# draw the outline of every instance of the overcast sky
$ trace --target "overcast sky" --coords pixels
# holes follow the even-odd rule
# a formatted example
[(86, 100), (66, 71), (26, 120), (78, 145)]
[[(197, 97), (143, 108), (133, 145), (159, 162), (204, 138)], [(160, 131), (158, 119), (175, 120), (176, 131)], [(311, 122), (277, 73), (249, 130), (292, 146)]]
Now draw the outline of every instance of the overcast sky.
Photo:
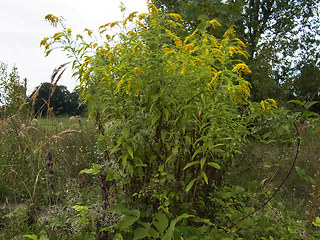
[[(122, 20), (122, 14), (120, 11), (120, 0), (92, 0), (88, 1), (80, 0), (0, 0), (0, 61), (8, 63), (10, 72), (14, 63), (18, 69), (21, 79), (28, 78), (28, 93), (32, 92), (41, 82), (49, 82), (52, 71), (61, 64), (68, 61), (64, 53), (56, 51), (51, 53), (48, 57), (44, 57), (44, 49), (40, 47), (40, 41), (45, 37), (51, 36), (59, 29), (55, 29), (44, 19), (47, 14), (52, 14), (56, 16), (62, 16), (66, 21), (66, 25), (71, 28), (73, 32), (83, 34), (83, 30), (86, 28), (97, 30), (99, 26), (111, 21)], [(143, 12), (147, 12), (147, 7), (146, 0), (122, 0), (127, 9), (128, 14), (133, 11)], [(76, 79), (71, 79), (71, 70), (70, 66), (58, 84), (67, 86), (71, 92), (76, 85)]]

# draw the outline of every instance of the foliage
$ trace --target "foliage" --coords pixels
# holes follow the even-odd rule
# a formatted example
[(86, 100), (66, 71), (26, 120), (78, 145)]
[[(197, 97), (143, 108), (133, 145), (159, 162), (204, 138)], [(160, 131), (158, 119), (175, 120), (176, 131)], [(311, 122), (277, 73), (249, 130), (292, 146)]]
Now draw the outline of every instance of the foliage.
[(292, 83), (292, 79), (300, 68), (299, 63), (303, 63), (307, 61), (312, 61), (319, 65), (319, 31), (314, 30), (319, 28), (320, 23), (318, 17), (319, 11), (318, 6), (318, 2), (313, 0), (303, 1), (298, 0), (290, 1), (282, 1), (266, 0), (262, 1), (246, 0), (242, 1), (200, 0), (189, 1), (183, 0), (179, 1), (165, 0), (153, 0), (154, 3), (163, 10), (170, 12), (174, 11), (181, 14), (185, 19), (185, 24), (190, 29), (196, 29), (202, 21), (214, 18), (225, 24), (224, 27), (234, 24), (237, 26), (239, 38), (247, 44), (249, 56), (247, 63), (253, 73), (248, 78), (253, 85), (252, 98), (256, 101), (270, 97), (283, 101), (290, 97), (290, 91), (293, 87)]
[[(61, 85), (56, 85), (52, 95), (50, 99), (50, 107), (52, 112), (56, 115), (64, 114), (73, 115), (83, 115), (85, 111), (85, 105), (83, 105), (79, 99), (80, 93), (76, 90), (70, 93), (65, 86)], [(50, 94), (52, 90), (52, 85), (46, 82), (37, 87), (30, 96), (31, 101), (32, 100), (31, 104), (34, 112), (34, 116), (46, 116), (48, 108), (48, 101)], [(34, 95), (35, 99), (32, 99)]]
[(14, 66), (11, 72), (9, 73), (8, 73), (6, 64), (2, 62), (0, 62), (0, 99), (1, 109), (2, 107), (0, 114), (6, 114), (10, 115), (15, 113), (26, 104), (25, 97), (26, 89), (24, 85), (20, 83), (20, 77), (18, 73), (18, 69)]

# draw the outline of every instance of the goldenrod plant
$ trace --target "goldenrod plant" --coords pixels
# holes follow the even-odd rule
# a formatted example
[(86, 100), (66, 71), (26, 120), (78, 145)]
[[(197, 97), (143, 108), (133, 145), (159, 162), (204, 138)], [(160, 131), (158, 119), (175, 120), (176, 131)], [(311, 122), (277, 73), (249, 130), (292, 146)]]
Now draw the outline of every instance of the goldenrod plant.
[[(102, 204), (105, 214), (99, 219), (90, 218), (88, 205), (74, 206), (82, 223), (87, 227), (96, 222), (96, 234), (99, 239), (242, 239), (249, 236), (253, 239), (299, 239), (299, 235), (285, 226), (288, 222), (294, 228), (304, 227), (300, 223), (289, 217), (272, 218), (272, 199), (292, 171), (296, 158), (287, 175), (274, 193), (263, 192), (266, 201), (258, 206), (249, 202), (257, 194), (254, 190), (248, 192), (236, 186), (229, 186), (225, 180), (235, 160), (241, 153), (251, 135), (268, 144), (278, 141), (286, 142), (290, 146), (300, 145), (298, 134), (294, 123), (304, 115), (299, 113), (292, 114), (280, 108), (274, 99), (267, 99), (257, 103), (250, 102), (251, 84), (245, 77), (252, 72), (244, 62), (248, 56), (245, 45), (236, 35), (236, 26), (230, 26), (221, 39), (209, 34), (221, 25), (217, 20), (203, 22), (200, 27), (190, 34), (186, 33), (181, 16), (175, 13), (164, 14), (152, 4), (148, 4), (148, 13), (130, 13), (126, 19), (101, 25), (97, 34), (89, 29), (85, 29), (85, 35), (74, 35), (72, 30), (65, 26), (63, 19), (50, 15), (45, 18), (54, 26), (60, 25), (61, 31), (41, 41), (47, 55), (57, 48), (64, 50), (72, 59), (74, 74), (78, 79), (84, 101), (88, 101), (91, 114), (95, 116), (100, 137), (99, 146), (104, 148), (104, 160), (92, 164), (92, 168), (84, 169), (79, 174), (97, 175), (102, 192)], [(283, 131), (278, 132), (273, 129), (274, 125), (281, 126)], [(255, 215), (266, 206), (271, 207), (266, 211)], [(282, 224), (276, 225), (276, 220)]]

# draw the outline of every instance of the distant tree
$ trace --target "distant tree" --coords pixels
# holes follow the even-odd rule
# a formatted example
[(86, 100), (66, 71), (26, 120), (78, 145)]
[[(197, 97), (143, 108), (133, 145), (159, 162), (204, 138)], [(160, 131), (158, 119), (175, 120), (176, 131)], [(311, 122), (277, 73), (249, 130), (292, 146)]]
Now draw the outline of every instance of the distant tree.
[[(56, 115), (65, 113), (66, 112), (67, 104), (67, 100), (68, 96), (70, 93), (65, 86), (57, 85), (54, 90), (54, 92), (51, 98), (49, 107), (52, 108), (52, 112)], [(51, 84), (49, 83), (43, 83), (40, 88), (37, 95), (33, 107), (35, 116), (39, 116), (39, 115), (43, 116), (46, 115), (48, 107), (48, 103), (49, 95), (52, 90)], [(35, 94), (36, 90), (32, 93), (32, 95), (31, 96)], [(36, 89), (40, 87), (38, 86)]]
[[(53, 94), (50, 100), (50, 108), (54, 115), (66, 114), (71, 115), (83, 115), (86, 110), (86, 105), (82, 104), (82, 103), (79, 99), (79, 92), (80, 91), (76, 90), (71, 93), (68, 90), (66, 86), (61, 85), (57, 85), (54, 90)], [(33, 107), (35, 116), (46, 116), (47, 112), (49, 94), (52, 90), (51, 84), (46, 82), (36, 88), (30, 97), (36, 95), (35, 103)], [(35, 93), (40, 86), (40, 88), (37, 94)]]
[(14, 66), (9, 74), (8, 69), (8, 65), (0, 61), (0, 103), (3, 107), (4, 108), (5, 107), (7, 115), (8, 114), (12, 114), (14, 113), (22, 107), (23, 103), (25, 103), (25, 95), (26, 89), (23, 83), (20, 82), (20, 77), (18, 73), (18, 70), (16, 66)]
[(77, 89), (76, 88), (73, 92), (68, 95), (67, 102), (66, 113), (69, 115), (85, 115), (87, 111), (87, 104), (84, 104), (80, 99), (80, 91)]
[[(293, 90), (293, 94), (302, 101), (320, 101), (320, 70), (318, 66), (317, 67), (315, 63), (309, 62), (311, 63), (306, 63), (301, 67), (301, 71), (294, 80), (293, 85), (294, 86)], [(314, 105), (312, 110), (319, 112), (320, 112), (320, 105), (319, 103)]]

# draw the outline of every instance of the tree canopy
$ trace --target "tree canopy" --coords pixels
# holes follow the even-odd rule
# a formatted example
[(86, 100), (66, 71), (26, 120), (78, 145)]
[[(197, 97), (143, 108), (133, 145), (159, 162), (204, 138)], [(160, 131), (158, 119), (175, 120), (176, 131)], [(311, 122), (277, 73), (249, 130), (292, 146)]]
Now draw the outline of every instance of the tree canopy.
[(186, 25), (191, 29), (196, 29), (203, 20), (216, 19), (223, 23), (225, 27), (229, 26), (233, 24), (237, 27), (237, 34), (248, 47), (249, 57), (247, 61), (248, 66), (253, 70), (253, 74), (248, 78), (253, 86), (253, 99), (257, 100), (269, 97), (276, 97), (280, 100), (286, 100), (290, 94), (290, 91), (293, 87), (292, 82), (296, 75), (299, 68), (304, 61), (311, 60), (319, 67), (319, 56), (320, 52), (319, 45), (320, 26), (319, 11), (319, 2), (315, 0), (300, 1), (302, 0), (288, 0), (284, 1), (270, 0), (245, 0), (237, 1), (205, 0), (180, 1), (164, 0), (153, 0), (154, 4), (164, 11), (170, 12), (174, 11), (179, 13), (184, 17)]

